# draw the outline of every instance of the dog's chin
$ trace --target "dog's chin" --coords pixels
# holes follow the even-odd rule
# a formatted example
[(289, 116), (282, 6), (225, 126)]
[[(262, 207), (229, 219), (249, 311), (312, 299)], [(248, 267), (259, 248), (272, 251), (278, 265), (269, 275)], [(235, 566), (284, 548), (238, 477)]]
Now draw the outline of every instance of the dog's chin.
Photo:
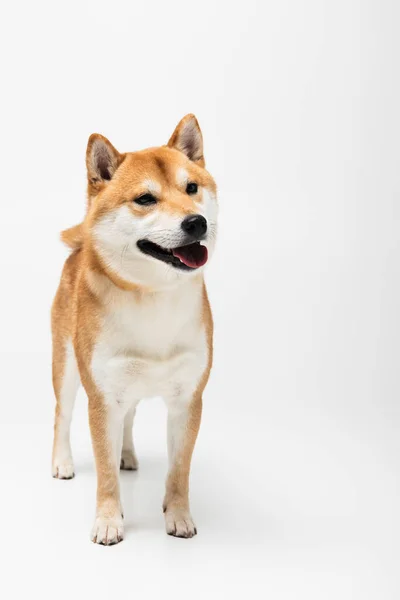
[(203, 245), (198, 241), (174, 248), (168, 249), (148, 240), (144, 239), (138, 241), (137, 245), (141, 252), (155, 259), (170, 265), (174, 268), (179, 270), (192, 272), (205, 265), (208, 259), (208, 252), (207, 247)]

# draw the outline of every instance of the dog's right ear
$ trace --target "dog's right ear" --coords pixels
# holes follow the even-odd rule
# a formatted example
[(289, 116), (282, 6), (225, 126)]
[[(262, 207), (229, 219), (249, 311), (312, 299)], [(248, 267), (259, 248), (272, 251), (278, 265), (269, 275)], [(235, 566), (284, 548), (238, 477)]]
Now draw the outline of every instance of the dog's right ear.
[(112, 179), (115, 172), (123, 160), (125, 156), (117, 151), (107, 138), (99, 134), (94, 133), (89, 137), (86, 154), (86, 160), (88, 183), (90, 191), (90, 195), (94, 195), (100, 191), (104, 183)]
[(200, 166), (204, 168), (205, 164), (203, 153), (203, 140), (201, 131), (196, 117), (192, 114), (188, 114), (179, 122), (168, 142), (168, 147), (174, 148), (187, 156), (191, 160)]

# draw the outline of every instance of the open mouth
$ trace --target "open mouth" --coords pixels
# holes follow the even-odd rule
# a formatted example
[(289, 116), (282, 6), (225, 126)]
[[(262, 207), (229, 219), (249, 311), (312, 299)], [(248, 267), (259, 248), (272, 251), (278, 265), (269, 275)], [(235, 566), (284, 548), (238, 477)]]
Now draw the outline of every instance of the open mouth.
[(140, 250), (144, 253), (169, 264), (177, 268), (185, 270), (193, 270), (202, 266), (207, 262), (208, 256), (208, 252), (206, 247), (197, 242), (192, 243), (171, 249), (166, 249), (154, 243), (147, 240), (139, 240), (137, 244)]

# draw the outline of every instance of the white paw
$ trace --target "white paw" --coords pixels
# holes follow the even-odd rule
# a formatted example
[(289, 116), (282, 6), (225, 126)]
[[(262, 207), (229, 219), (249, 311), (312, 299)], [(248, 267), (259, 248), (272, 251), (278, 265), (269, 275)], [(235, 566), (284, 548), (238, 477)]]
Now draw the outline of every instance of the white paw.
[(197, 534), (197, 530), (189, 512), (178, 509), (167, 509), (165, 513), (166, 534), (177, 537), (184, 538), (191, 538)]
[(94, 524), (91, 534), (91, 538), (94, 543), (105, 545), (113, 545), (118, 543), (123, 540), (124, 534), (122, 517), (118, 516), (113, 518), (107, 517), (97, 517)]
[(130, 450), (122, 450), (120, 465), (120, 469), (125, 470), (137, 470), (138, 468), (138, 461), (136, 455)]
[(74, 476), (74, 466), (71, 458), (70, 460), (64, 461), (63, 462), (55, 460), (52, 466), (52, 474), (54, 478), (63, 479), (72, 479)]

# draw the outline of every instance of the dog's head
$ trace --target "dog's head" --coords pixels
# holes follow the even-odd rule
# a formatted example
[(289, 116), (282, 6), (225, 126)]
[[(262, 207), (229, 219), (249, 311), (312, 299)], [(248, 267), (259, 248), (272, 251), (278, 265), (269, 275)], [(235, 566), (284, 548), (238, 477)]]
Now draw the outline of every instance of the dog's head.
[(217, 215), (216, 184), (205, 168), (202, 135), (197, 120), (193, 115), (187, 115), (178, 125), (166, 146), (121, 155), (107, 139), (98, 134), (93, 134), (89, 139), (86, 158), (88, 174), (88, 189), (89, 207), (86, 221), (92, 245), (102, 264), (126, 283), (156, 288), (167, 287), (202, 270), (213, 252), (216, 237)]

